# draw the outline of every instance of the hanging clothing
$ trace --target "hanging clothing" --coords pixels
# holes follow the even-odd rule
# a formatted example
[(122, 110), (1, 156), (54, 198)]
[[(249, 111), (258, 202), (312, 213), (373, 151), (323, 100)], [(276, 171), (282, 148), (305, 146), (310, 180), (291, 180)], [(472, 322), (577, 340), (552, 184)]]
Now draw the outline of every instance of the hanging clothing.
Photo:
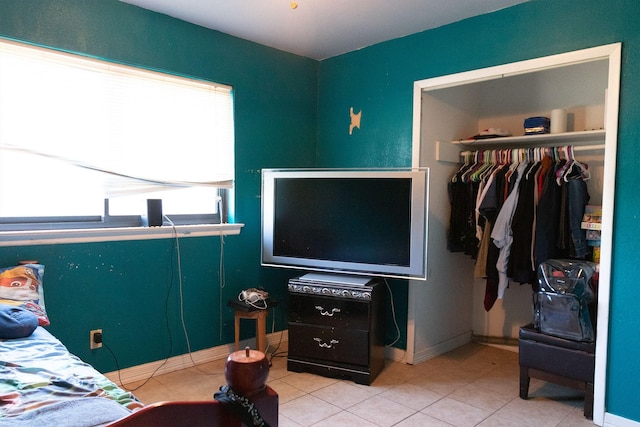
[(566, 161), (562, 161), (549, 169), (545, 175), (536, 211), (536, 224), (534, 248), (534, 258), (536, 266), (548, 259), (552, 259), (559, 258), (559, 248), (557, 244), (557, 237), (559, 233), (562, 209), (562, 187), (556, 184), (555, 177), (559, 168), (563, 166)]
[(500, 249), (498, 259), (496, 264), (499, 279), (498, 286), (498, 298), (503, 298), (504, 294), (509, 282), (507, 271), (509, 256), (513, 240), (513, 236), (511, 227), (512, 223), (513, 215), (517, 205), (519, 193), (519, 184), (525, 171), (529, 165), (523, 162), (517, 168), (512, 188), (499, 213), (496, 219), (491, 235), (494, 245)]
[(536, 197), (535, 197), (537, 173), (541, 166), (541, 162), (536, 162), (528, 167), (520, 182), (519, 189), (519, 194), (517, 206), (514, 212), (511, 226), (513, 238), (512, 248), (508, 262), (507, 274), (514, 282), (532, 284), (537, 281), (536, 271), (531, 262), (531, 252), (533, 236)]
[(566, 181), (568, 200), (568, 211), (569, 229), (573, 250), (569, 256), (573, 258), (584, 259), (590, 252), (587, 244), (585, 231), (581, 229), (581, 222), (585, 212), (585, 208), (590, 198), (587, 189), (585, 181), (579, 177), (571, 176)]
[(484, 270), (486, 280), (484, 304), (485, 310), (489, 311), (493, 307), (498, 296), (498, 284), (499, 280), (496, 265), (499, 254), (499, 250), (493, 243), (491, 239), (491, 233), (497, 216), (504, 202), (504, 189), (507, 181), (506, 176), (510, 169), (505, 165), (500, 165), (492, 175), (492, 180), (478, 208), (479, 213), (485, 218), (485, 226), (484, 235), (487, 240), (486, 260), (482, 260), (479, 256), (476, 263), (484, 263), (480, 268)]
[[(571, 149), (489, 150), (473, 153), (473, 161), (466, 161), (448, 184), (451, 207), (450, 225), (447, 246), (451, 252), (463, 252), (476, 259), (474, 277), (486, 279), (484, 306), (488, 312), (499, 298), (503, 298), (510, 281), (530, 285), (537, 292), (537, 265), (550, 258), (584, 258), (589, 255), (590, 249), (586, 243), (585, 232), (580, 227), (584, 209), (589, 199), (585, 180), (589, 178), (587, 167), (573, 158)], [(560, 158), (561, 153), (565, 153), (564, 158)]]
[(470, 176), (477, 168), (477, 164), (465, 164), (454, 176), (448, 183), (448, 192), (451, 206), (455, 208), (451, 210), (449, 231), (447, 237), (447, 247), (450, 252), (463, 252), (475, 259), (477, 253), (479, 240), (476, 237), (476, 227), (475, 204), (478, 192), (479, 183), (471, 181)]

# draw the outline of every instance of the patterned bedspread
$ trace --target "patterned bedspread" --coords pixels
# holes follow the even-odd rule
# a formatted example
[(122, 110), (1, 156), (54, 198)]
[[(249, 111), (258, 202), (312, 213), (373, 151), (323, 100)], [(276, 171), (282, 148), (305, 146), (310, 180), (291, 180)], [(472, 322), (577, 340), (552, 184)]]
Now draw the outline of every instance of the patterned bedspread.
[(132, 394), (121, 389), (91, 366), (70, 353), (62, 343), (42, 327), (38, 327), (30, 337), (10, 340), (0, 340), (0, 424), (15, 417), (22, 417), (30, 411), (41, 412), (50, 404), (52, 408), (61, 406), (66, 402), (89, 397), (98, 397), (107, 398), (130, 410), (143, 406)]

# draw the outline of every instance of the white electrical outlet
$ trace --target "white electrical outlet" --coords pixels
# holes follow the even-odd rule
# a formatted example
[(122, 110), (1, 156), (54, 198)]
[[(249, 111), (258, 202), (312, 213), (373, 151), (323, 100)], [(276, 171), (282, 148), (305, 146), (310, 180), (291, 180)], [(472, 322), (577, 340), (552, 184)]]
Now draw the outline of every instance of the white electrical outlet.
[(90, 330), (90, 349), (94, 349), (101, 348), (102, 346), (102, 329), (98, 329), (94, 330)]

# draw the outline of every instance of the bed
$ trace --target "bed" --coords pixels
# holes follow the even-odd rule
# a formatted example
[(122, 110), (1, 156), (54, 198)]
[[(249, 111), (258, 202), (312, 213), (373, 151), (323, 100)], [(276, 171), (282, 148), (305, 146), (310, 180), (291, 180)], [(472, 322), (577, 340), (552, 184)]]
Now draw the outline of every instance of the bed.
[(70, 353), (62, 343), (40, 325), (29, 337), (0, 340), (0, 425), (35, 425), (37, 420), (46, 419), (49, 424), (68, 425), (100, 425), (123, 418), (144, 405), (135, 398), (132, 394), (121, 389), (92, 367)]
[[(163, 402), (146, 405), (141, 402), (131, 393), (118, 386), (90, 365), (71, 353), (61, 342), (44, 328), (49, 322), (44, 305), (42, 286), (43, 266), (35, 264), (0, 269), (0, 427), (42, 426), (89, 427), (100, 426), (123, 427), (198, 425), (234, 427), (242, 425), (236, 408), (213, 398), (214, 390), (210, 401), (194, 402)], [(274, 427), (278, 422), (278, 395), (268, 386), (264, 391), (250, 398), (265, 424)]]

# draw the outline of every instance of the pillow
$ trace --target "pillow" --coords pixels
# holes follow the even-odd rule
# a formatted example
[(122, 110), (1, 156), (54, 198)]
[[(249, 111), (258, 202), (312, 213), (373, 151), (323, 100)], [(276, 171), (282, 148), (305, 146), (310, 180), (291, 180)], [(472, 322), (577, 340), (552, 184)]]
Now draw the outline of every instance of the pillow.
[(48, 326), (50, 323), (45, 308), (42, 282), (44, 271), (44, 265), (36, 264), (26, 264), (18, 266), (4, 268), (0, 268), (0, 304), (4, 304), (22, 308), (34, 313), (38, 319), (39, 326)]
[(0, 339), (11, 339), (22, 338), (30, 336), (38, 326), (39, 321), (35, 314), (27, 310), (17, 306), (0, 304)]

